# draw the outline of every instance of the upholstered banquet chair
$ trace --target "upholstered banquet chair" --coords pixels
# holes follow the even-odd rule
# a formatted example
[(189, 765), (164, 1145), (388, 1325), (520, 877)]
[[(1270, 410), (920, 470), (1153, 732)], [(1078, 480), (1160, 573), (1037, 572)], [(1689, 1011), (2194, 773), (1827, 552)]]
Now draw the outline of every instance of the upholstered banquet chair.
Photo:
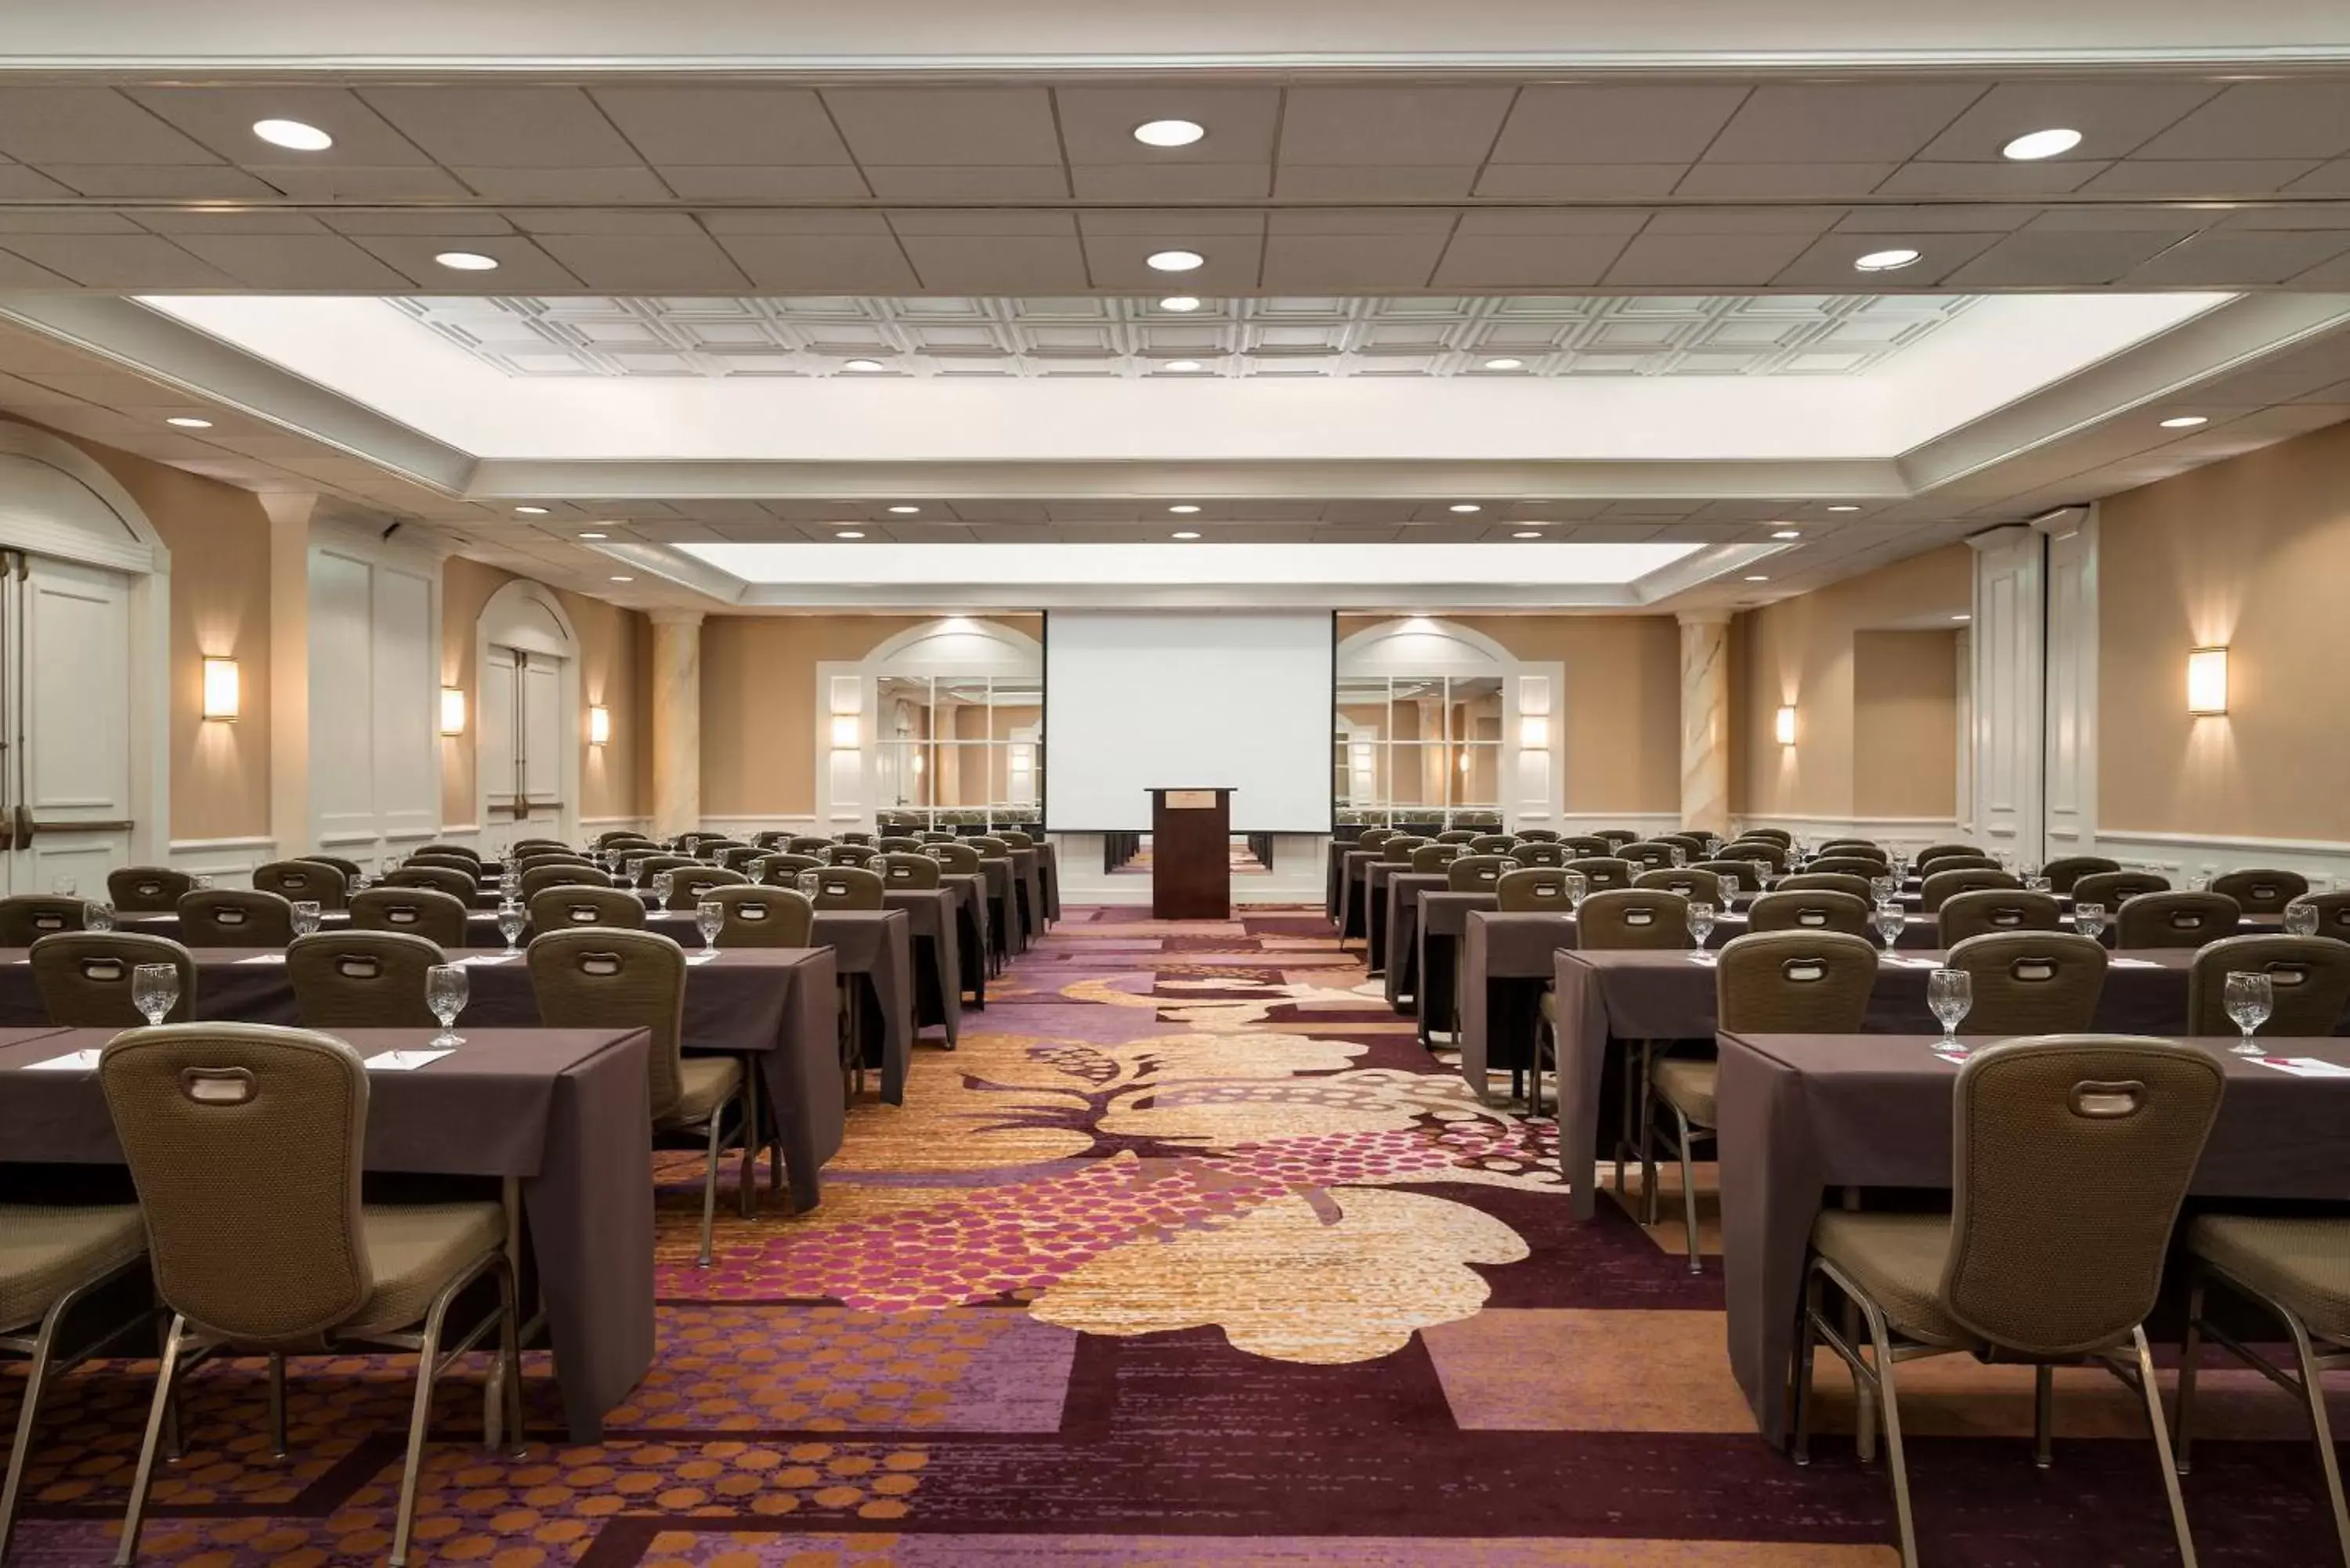
[(76, 931), (45, 936), (32, 944), (28, 961), (49, 1023), (64, 1028), (130, 1028), (147, 1022), (133, 1002), (133, 971), (142, 964), (170, 964), (177, 973), (178, 997), (163, 1022), (186, 1022), (193, 1017), (198, 971), (192, 954), (182, 943), (147, 933)]
[[(2142, 1038), (2059, 1035), (2011, 1041), (1977, 1053), (1958, 1070), (1950, 1213), (1826, 1210), (1814, 1221), (1794, 1378), (1794, 1459), (1807, 1464), (1814, 1346), (1825, 1339), (1881, 1410), (1903, 1565), (1918, 1563), (1893, 1367), (1921, 1356), (1957, 1353), (2035, 1365), (2038, 1457), (2048, 1462), (2053, 1366), (2095, 1361), (2114, 1370), (2144, 1398), (2178, 1545), (2189, 1564), (2195, 1559), (2143, 1322), (2153, 1309), (2177, 1216), (2221, 1102), (2226, 1079), (2218, 1057), (2201, 1048)], [(1874, 1359), (1864, 1357), (1823, 1302), (1823, 1286), (1833, 1283), (1866, 1321)]]
[(925, 853), (933, 853), (944, 874), (977, 875), (981, 868), (981, 858), (978, 852), (967, 843), (955, 842), (929, 846)]
[(1888, 865), (1885, 860), (1838, 852), (1825, 853), (1807, 863), (1802, 875), (1838, 874), (1854, 876), (1863, 880), (1887, 874)]
[(1790, 830), (1768, 827), (1754, 827), (1744, 830), (1740, 836), (1741, 840), (1768, 840), (1775, 843), (1783, 848), (1793, 847), (1794, 836)]
[(1658, 888), (1676, 893), (1688, 899), (1710, 903), (1719, 911), (1727, 909), (1733, 887), (1726, 886), (1721, 874), (1697, 867), (1665, 867), (1643, 871), (1634, 880), (1634, 888), (1642, 889)]
[(1710, 871), (1743, 892), (1757, 892), (1762, 889), (1768, 868), (1763, 862), (1745, 859), (1716, 858), (1699, 862), (1696, 868)]
[(1963, 1024), (1970, 1034), (2002, 1036), (2082, 1032), (2092, 1028), (2107, 972), (2108, 955), (2101, 942), (2073, 931), (2046, 929), (1988, 931), (1949, 943), (1944, 966), (1962, 971), (1970, 976), (1970, 1005)]
[(827, 867), (814, 874), (818, 881), (813, 902), (817, 910), (878, 910), (886, 907), (882, 877), (868, 868), (851, 867)]
[(2117, 949), (2194, 949), (2238, 933), (2241, 912), (2233, 899), (2217, 892), (2166, 892), (2141, 894), (2125, 900), (2115, 917), (2115, 944)]
[(1377, 852), (1380, 862), (1391, 864), (1409, 864), (1416, 850), (1428, 845), (1430, 841), (1418, 836), (1399, 834), (1385, 840)]
[(1464, 853), (1451, 860), (1445, 868), (1448, 880), (1448, 890), (1453, 892), (1491, 892), (1509, 864), (1505, 857), (1496, 854), (1479, 855)]
[[(753, 885), (712, 888), (706, 899), (720, 906), (723, 914), (717, 941), (720, 948), (748, 947), (804, 948), (809, 946), (815, 912), (813, 901), (795, 889)], [(935, 875), (935, 865), (924, 857), (910, 857), (931, 867)]]
[(1669, 867), (1673, 865), (1675, 853), (1679, 853), (1685, 862), (1689, 857), (1686, 852), (1679, 846), (1654, 841), (1634, 841), (1619, 846), (1617, 856), (1644, 871)]
[(1775, 891), (1809, 891), (1830, 890), (1845, 892), (1867, 902), (1874, 898), (1869, 876), (1855, 872), (1817, 869), (1818, 862), (1813, 862), (1814, 868), (1782, 878), (1775, 885)]
[(920, 890), (940, 887), (942, 867), (937, 860), (929, 856), (916, 852), (889, 852), (879, 856), (865, 867), (880, 876), (888, 890)]
[(1761, 894), (1749, 907), (1749, 933), (1819, 930), (1845, 932), (1866, 940), (1871, 934), (1871, 903), (1842, 890), (1780, 889)]
[(178, 904), (183, 941), (192, 948), (241, 947), (282, 949), (294, 938), (292, 902), (276, 894), (260, 890), (198, 889), (182, 896)]
[[(418, 1355), (418, 1384), (388, 1559), (397, 1568), (407, 1563), (434, 1383), (448, 1358), (488, 1342), (497, 1354), (484, 1400), (504, 1407), (499, 1426), (523, 1443), (515, 1283), (507, 1257), (505, 1212), (496, 1200), (379, 1206), (363, 1200), (361, 1169), (369, 1101), (369, 1073), (353, 1047), (326, 1033), (252, 1024), (201, 1023), (129, 1031), (106, 1046), (98, 1073), (140, 1202), (157, 1294), (173, 1313), (124, 1521), (120, 1561), (135, 1560), (150, 1483), (181, 1372), (213, 1347), (266, 1351), (275, 1389), (282, 1386), (286, 1351), (411, 1350)], [(496, 1306), (444, 1347), (444, 1317), (471, 1284), (487, 1275), (496, 1282)], [(284, 1451), (283, 1398), (272, 1399), (277, 1451)]]
[(2080, 878), (2089, 875), (2117, 873), (2122, 869), (2118, 863), (2106, 857), (2091, 856), (2071, 856), (2050, 860), (2042, 868), (2042, 875), (2048, 878), (2053, 891), (2059, 894), (2074, 893)]
[(2307, 877), (2293, 870), (2240, 869), (2214, 878), (2210, 890), (2234, 898), (2244, 914), (2279, 915), (2291, 901), (2308, 893), (2310, 885)]
[(2263, 1029), (2274, 1037), (2324, 1036), (2334, 1034), (2350, 1009), (2350, 944), (2326, 937), (2261, 934), (2221, 938), (2199, 948), (2189, 971), (2188, 1031), (2195, 1035), (2234, 1035), (2240, 1032), (2225, 1013), (2224, 976), (2232, 971), (2265, 972), (2270, 978), (2274, 1008)]
[(1555, 867), (1523, 867), (1504, 873), (1492, 884), (1499, 910), (1505, 912), (1570, 912), (1571, 905), (1565, 870)]
[(534, 937), (552, 931), (579, 927), (644, 929), (649, 916), (644, 900), (633, 891), (616, 888), (560, 884), (541, 889), (526, 898), (525, 906)]
[(27, 948), (45, 936), (85, 929), (88, 905), (81, 899), (47, 895), (17, 895), (0, 899), (0, 947)]
[(2054, 895), (2022, 890), (1992, 888), (1961, 892), (1946, 898), (1938, 911), (1940, 943), (1946, 950), (1973, 936), (2003, 930), (2056, 931), (2062, 926), (2062, 909)]
[(1685, 950), (1692, 944), (1687, 922), (1690, 900), (1666, 889), (1627, 888), (1589, 892), (1577, 913), (1577, 946), (1586, 950)]
[(537, 893), (552, 887), (563, 886), (611, 887), (611, 878), (607, 873), (587, 866), (567, 864), (536, 865), (521, 874), (519, 893), (525, 902)]
[(1632, 886), (1638, 868), (1628, 862), (1614, 857), (1587, 857), (1569, 860), (1563, 868), (1584, 876), (1590, 891), (1628, 890)]
[(2171, 890), (2168, 878), (2157, 874), (2138, 871), (2116, 871), (2085, 874), (2075, 879), (2072, 890), (2076, 902), (2096, 903), (2111, 910), (2129, 898), (2147, 894)]
[(1422, 841), (1412, 850), (1409, 864), (1414, 874), (1430, 874), (1442, 871), (1463, 852), (1465, 846), (1458, 844), (1445, 844)]
[(690, 912), (694, 909), (707, 889), (748, 884), (750, 878), (740, 873), (705, 865), (675, 869), (671, 874), (670, 895), (663, 908), (671, 912)]
[(409, 865), (380, 877), (380, 886), (391, 888), (427, 888), (443, 893), (469, 905), (477, 892), (477, 882), (470, 875), (444, 867)]
[(254, 888), (276, 894), (291, 901), (314, 901), (324, 910), (340, 910), (346, 907), (348, 895), (346, 880), (338, 869), (317, 863), (295, 860), (268, 863), (255, 868), (251, 877)]
[(1936, 869), (1923, 878), (1920, 888), (1921, 909), (1928, 914), (1938, 914), (1948, 898), (1963, 893), (1989, 890), (2021, 890), (2020, 881), (2014, 876), (1993, 867), (1969, 867), (1948, 869)]
[(180, 895), (193, 889), (194, 878), (187, 873), (161, 867), (127, 867), (108, 874), (108, 897), (119, 913), (164, 913), (175, 910)]
[(406, 887), (380, 887), (363, 891), (352, 897), (349, 927), (355, 930), (380, 930), (412, 934), (448, 949), (463, 949), (466, 944), (468, 905), (445, 892), (428, 888)]
[(314, 1029), (432, 1028), (438, 1023), (427, 1003), (427, 971), (446, 961), (442, 947), (423, 937), (401, 930), (318, 931), (295, 940), (286, 950), (286, 968), (303, 1027)]

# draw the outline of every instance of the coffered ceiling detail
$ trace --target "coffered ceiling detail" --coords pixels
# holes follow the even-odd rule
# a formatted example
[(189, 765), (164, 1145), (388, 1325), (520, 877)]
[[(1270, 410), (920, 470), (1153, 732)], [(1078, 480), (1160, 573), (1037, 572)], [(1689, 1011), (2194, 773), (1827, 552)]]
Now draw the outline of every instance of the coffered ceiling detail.
[(1205, 300), (1192, 312), (1168, 311), (1157, 299), (1123, 297), (411, 298), (387, 302), (485, 362), (515, 377), (1453, 377), (1854, 375), (1866, 372), (1931, 334), (1973, 303), (1965, 296), (1771, 296), (1601, 297), (1546, 296), (1287, 297)]

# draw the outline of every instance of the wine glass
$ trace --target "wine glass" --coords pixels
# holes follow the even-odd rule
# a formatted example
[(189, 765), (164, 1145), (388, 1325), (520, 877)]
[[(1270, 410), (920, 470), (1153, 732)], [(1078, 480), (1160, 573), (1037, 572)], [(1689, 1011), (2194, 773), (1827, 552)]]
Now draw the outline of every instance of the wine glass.
[(1687, 864), (1686, 851), (1679, 846), (1669, 846), (1668, 849), (1670, 867), (1676, 868), (1684, 867)]
[(1898, 903), (1885, 902), (1876, 906), (1873, 918), (1875, 927), (1882, 940), (1887, 955), (1891, 955), (1907, 926), (1907, 913)]
[[(115, 913), (110, 902), (103, 900), (95, 900), (86, 904), (84, 917), (85, 929), (91, 932), (107, 932), (114, 929)], [(2314, 910), (2311, 929), (2314, 929)]]
[(933, 843), (921, 846), (921, 852), (937, 861), (942, 862), (946, 859), (945, 846)]
[(704, 940), (706, 953), (717, 952), (717, 940), (724, 922), (724, 905), (717, 900), (704, 899), (696, 904), (696, 928)]
[(192, 889), (199, 891), (210, 890), (213, 886), (213, 879), (210, 874), (197, 873), (192, 876)]
[(496, 928), (505, 942), (504, 952), (510, 956), (516, 954), (518, 938), (527, 924), (527, 914), (518, 904), (507, 903), (499, 909), (496, 916)]
[(1506, 875), (1523, 868), (1523, 863), (1514, 858), (1505, 857), (1500, 860), (1497, 868), (1497, 876)]
[(151, 1025), (160, 1025), (179, 1002), (180, 978), (176, 965), (165, 962), (135, 964), (131, 976), (131, 993), (134, 1006)]
[(1971, 976), (1968, 971), (1944, 967), (1934, 970), (1929, 977), (1928, 1003), (1933, 1015), (1943, 1026), (1942, 1050), (1955, 1054), (1965, 1055), (1965, 1050), (1957, 1042), (1955, 1030), (1969, 1012), (1971, 1004)]
[(1708, 940), (1716, 924), (1717, 911), (1711, 901), (1693, 900), (1688, 906), (1686, 918), (1688, 928), (1696, 943), (1697, 950), (1701, 959), (1711, 957), (1705, 949)]
[(796, 879), (797, 890), (813, 900), (817, 896), (821, 886), (821, 873), (813, 869), (806, 869), (798, 873)]
[(2025, 890), (2037, 893), (2053, 893), (2053, 880), (2045, 875), (2034, 873), (2022, 878)]
[(2303, 900), (2296, 900), (2288, 904), (2282, 913), (2282, 929), (2288, 934), (2302, 936), (2313, 936), (2316, 934), (2319, 923), (2319, 910), (2314, 904)]
[(1566, 892), (1572, 909), (1578, 910), (1590, 892), (1587, 875), (1578, 871), (1566, 871), (1564, 879)]
[(320, 904), (315, 900), (295, 900), (292, 905), (292, 928), (296, 937), (307, 936), (315, 933), (320, 929), (322, 915)]
[(2074, 918), (2076, 932), (2095, 940), (2100, 940), (2106, 928), (2107, 912), (2104, 904), (2093, 902), (2076, 902), (2074, 908)]
[(52, 883), (52, 894), (62, 898), (71, 898), (77, 896), (78, 888), (77, 879), (69, 876), (61, 876), (55, 878)]
[(435, 1048), (452, 1048), (464, 1043), (452, 1030), (455, 1021), (467, 1003), (469, 993), (468, 976), (463, 968), (454, 964), (439, 964), (429, 967), (426, 975), (426, 997), (429, 1009), (440, 1022), (441, 1029), (430, 1044)]
[(656, 907), (665, 909), (668, 906), (674, 889), (674, 873), (664, 871), (656, 874), (651, 880), (650, 888)]
[(2223, 987), (2223, 1002), (2227, 1014), (2241, 1030), (2241, 1040), (2231, 1049), (2238, 1054), (2255, 1056), (2262, 1054), (2253, 1038), (2258, 1028), (2271, 1018), (2274, 1007), (2272, 979), (2266, 971), (2232, 971), (2226, 973)]
[(1881, 906), (1897, 902), (1900, 888), (1900, 879), (1896, 876), (1887, 875), (1870, 877), (1870, 885), (1877, 903)]

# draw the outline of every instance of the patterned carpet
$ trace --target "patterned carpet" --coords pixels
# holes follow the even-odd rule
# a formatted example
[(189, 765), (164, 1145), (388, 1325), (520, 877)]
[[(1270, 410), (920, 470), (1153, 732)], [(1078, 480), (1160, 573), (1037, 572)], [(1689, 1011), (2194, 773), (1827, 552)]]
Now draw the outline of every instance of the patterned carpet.
[[(1152, 923), (1126, 909), (1077, 910), (995, 986), (956, 1053), (923, 1048), (904, 1108), (861, 1105), (816, 1215), (738, 1221), (723, 1201), (717, 1267), (691, 1267), (699, 1163), (664, 1157), (659, 1363), (596, 1449), (564, 1447), (539, 1366), (531, 1455), (517, 1462), (482, 1452), (476, 1375), (445, 1390), (419, 1521), (420, 1560), (516, 1568), (776, 1568), (787, 1564), (1201, 1568), (1201, 1564), (1481, 1564), (1502, 1568), (1877, 1568), (1895, 1563), (1888, 1487), (1835, 1436), (1803, 1470), (1755, 1438), (1723, 1357), (1719, 1273), (1686, 1274), (1677, 1221), (1648, 1235), (1610, 1202), (1591, 1225), (1567, 1224), (1547, 1125), (1482, 1109), (1373, 992), (1317, 911), (1258, 912), (1231, 922)], [(2031, 1465), (2029, 1374), (1941, 1359), (1904, 1369), (1904, 1415), (1928, 1563), (1984, 1568), (2171, 1562), (2159, 1490), (2131, 1396), (2096, 1373), (2060, 1373), (2058, 1465)], [(383, 1560), (409, 1384), (400, 1368), (359, 1357), (296, 1364), (291, 1460), (267, 1457), (260, 1364), (208, 1366), (192, 1380), (191, 1453), (159, 1480), (146, 1557), (181, 1568), (307, 1568)], [(2187, 1490), (2207, 1565), (2312, 1564), (2331, 1561), (2331, 1534), (2293, 1404), (2248, 1373), (2206, 1373), (2208, 1432)], [(149, 1384), (121, 1363), (65, 1378), (35, 1461), (19, 1561), (41, 1568), (108, 1561)], [(1826, 1428), (1848, 1431), (1848, 1383), (1823, 1371)], [(0, 1419), (13, 1420), (17, 1374), (0, 1374)]]

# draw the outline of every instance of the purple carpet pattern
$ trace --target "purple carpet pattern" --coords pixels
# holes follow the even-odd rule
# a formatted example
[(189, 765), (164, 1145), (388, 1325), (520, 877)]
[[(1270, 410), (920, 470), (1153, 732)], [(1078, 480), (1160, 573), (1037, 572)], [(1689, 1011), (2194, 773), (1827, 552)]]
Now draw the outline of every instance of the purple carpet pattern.
[[(1111, 909), (1076, 910), (996, 982), (954, 1052), (922, 1046), (904, 1106), (858, 1104), (817, 1211), (794, 1219), (772, 1194), (754, 1221), (733, 1218), (730, 1158), (714, 1267), (693, 1267), (700, 1162), (662, 1155), (657, 1364), (592, 1449), (565, 1445), (543, 1360), (531, 1361), (532, 1449), (518, 1460), (480, 1449), (480, 1368), (444, 1386), (419, 1512), (417, 1561), (520, 1568), (853, 1568), (1472, 1564), (1501, 1568), (1881, 1568), (1898, 1562), (1884, 1469), (1855, 1457), (1849, 1383), (1824, 1356), (1816, 1462), (1803, 1469), (1757, 1438), (1725, 1362), (1718, 1260), (1687, 1273), (1677, 1190), (1652, 1231), (1608, 1199), (1590, 1224), (1570, 1223), (1549, 1123), (1483, 1106), (1386, 1003), (1316, 910), (1172, 924)], [(2077, 1568), (2172, 1562), (2161, 1495), (2133, 1396), (2096, 1372), (2061, 1372), (2056, 1467), (2031, 1464), (2031, 1374), (1949, 1357), (1902, 1368), (1903, 1413), (1927, 1562), (1969, 1568)], [(181, 1568), (324, 1568), (385, 1559), (411, 1383), (399, 1362), (355, 1356), (296, 1362), (289, 1459), (269, 1456), (261, 1364), (211, 1365), (191, 1380), (187, 1457), (160, 1476), (143, 1559)], [(2252, 1376), (2210, 1364), (2189, 1501), (2207, 1565), (2329, 1562), (2332, 1533), (2295, 1405)], [(112, 1362), (63, 1378), (33, 1459), (17, 1553), (26, 1568), (93, 1568), (110, 1560), (152, 1367)], [(0, 1369), (0, 1420), (13, 1421), (21, 1372)], [(1711, 1169), (1700, 1167), (1701, 1241), (1711, 1237)]]

